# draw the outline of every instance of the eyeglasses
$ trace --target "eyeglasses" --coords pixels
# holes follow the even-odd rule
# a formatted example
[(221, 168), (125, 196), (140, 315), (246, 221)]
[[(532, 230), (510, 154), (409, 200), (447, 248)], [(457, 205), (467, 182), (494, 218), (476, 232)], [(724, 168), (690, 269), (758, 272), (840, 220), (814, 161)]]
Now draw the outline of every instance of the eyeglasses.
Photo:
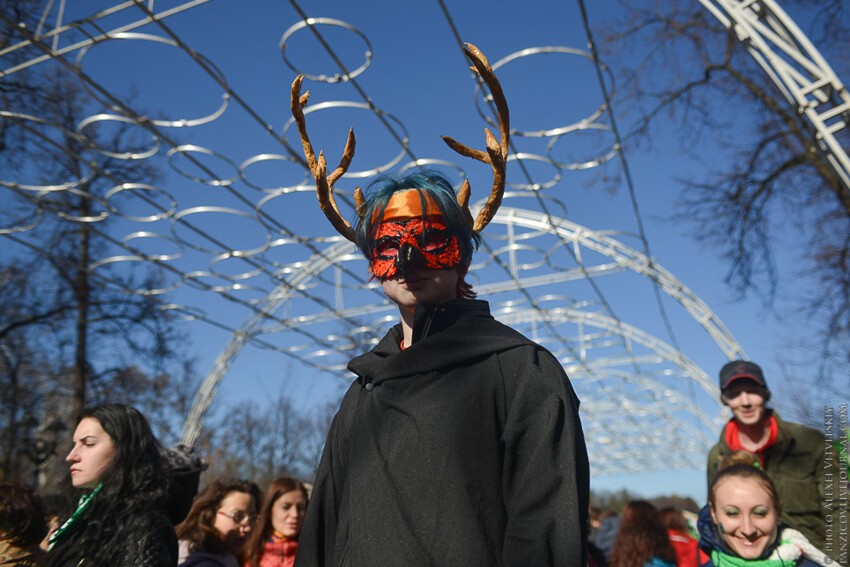
[(252, 525), (257, 522), (258, 517), (255, 515), (250, 515), (243, 512), (239, 511), (233, 513), (229, 513), (218, 510), (217, 513), (225, 516), (232, 520), (235, 523), (241, 526), (248, 526)]

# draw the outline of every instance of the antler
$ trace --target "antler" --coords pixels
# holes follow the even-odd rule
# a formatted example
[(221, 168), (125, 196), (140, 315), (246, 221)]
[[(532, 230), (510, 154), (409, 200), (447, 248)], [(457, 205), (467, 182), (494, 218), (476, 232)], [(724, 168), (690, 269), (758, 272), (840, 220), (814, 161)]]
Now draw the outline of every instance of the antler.
[[(356, 143), (353, 128), (349, 130), (342, 157), (338, 166), (331, 174), (327, 176), (327, 164), (322, 151), (317, 158), (307, 133), (305, 117), (302, 109), (309, 101), (310, 91), (300, 94), (303, 79), (303, 75), (298, 75), (293, 82), (291, 88), (291, 111), (298, 129), (307, 163), (316, 183), (318, 200), (322, 211), (337, 231), (348, 240), (354, 242), (354, 230), (348, 221), (341, 216), (334, 197), (333, 188), (336, 181), (346, 173), (354, 156)], [(358, 214), (362, 217), (364, 213), (363, 205), (365, 201), (362, 191), (358, 185), (353, 193)]]
[[(500, 141), (497, 142), (495, 137), (489, 129), (485, 128), (486, 151), (475, 150), (447, 136), (442, 137), (449, 147), (461, 155), (475, 159), (481, 162), (490, 164), (493, 170), (493, 186), (490, 196), (473, 223), (473, 230), (478, 233), (492, 220), (501, 204), (505, 187), (506, 162), (508, 154), (509, 132), (509, 110), (500, 84), (485, 55), (474, 44), (466, 43), (464, 52), (473, 64), (471, 68), (477, 72), (489, 89), (497, 109), (500, 133)], [(464, 210), (469, 221), (473, 222), (468, 207), (471, 190), (468, 178), (464, 183), (457, 197), (459, 204)]]

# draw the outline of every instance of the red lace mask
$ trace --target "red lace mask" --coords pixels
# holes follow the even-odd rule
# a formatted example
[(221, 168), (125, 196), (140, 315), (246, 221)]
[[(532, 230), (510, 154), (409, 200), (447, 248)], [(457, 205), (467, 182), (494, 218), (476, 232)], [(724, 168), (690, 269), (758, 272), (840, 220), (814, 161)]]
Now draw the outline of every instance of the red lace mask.
[(460, 252), (457, 238), (450, 232), (439, 216), (432, 216), (425, 219), (413, 218), (388, 221), (380, 224), (375, 235), (374, 253), (370, 263), (373, 274), (382, 281), (404, 274), (412, 267), (431, 269), (447, 269), (455, 267), (460, 264)]

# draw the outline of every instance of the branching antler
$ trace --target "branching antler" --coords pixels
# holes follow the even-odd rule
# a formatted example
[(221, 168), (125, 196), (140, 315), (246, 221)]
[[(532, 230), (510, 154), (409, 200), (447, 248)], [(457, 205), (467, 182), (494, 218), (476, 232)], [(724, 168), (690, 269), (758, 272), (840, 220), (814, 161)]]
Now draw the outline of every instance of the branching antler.
[[(505, 187), (506, 162), (508, 154), (509, 134), (509, 113), (507, 103), (500, 84), (485, 55), (474, 44), (466, 43), (464, 52), (473, 64), (471, 68), (477, 72), (489, 89), (497, 109), (500, 133), (500, 141), (498, 141), (489, 129), (485, 128), (486, 151), (475, 150), (447, 136), (441, 138), (457, 153), (491, 165), (494, 177), (492, 191), (486, 203), (479, 213), (473, 224), (473, 230), (478, 233), (492, 220), (501, 204)], [(468, 207), (471, 191), (468, 178), (464, 183), (458, 195), (458, 202), (464, 210), (469, 221), (473, 222)]]
[[(331, 174), (327, 176), (327, 164), (324, 156), (321, 151), (317, 159), (306, 129), (306, 124), (303, 108), (308, 103), (310, 94), (308, 90), (304, 95), (300, 94), (303, 79), (303, 75), (298, 75), (291, 85), (291, 111), (298, 129), (307, 163), (316, 183), (318, 200), (322, 211), (337, 231), (348, 240), (354, 242), (354, 230), (348, 221), (341, 216), (334, 197), (333, 188), (336, 181), (346, 173), (354, 156), (356, 143), (353, 128), (349, 130), (347, 139), (339, 165)], [(354, 193), (355, 204), (359, 215), (363, 215), (363, 205), (365, 201), (362, 191), (358, 185)]]

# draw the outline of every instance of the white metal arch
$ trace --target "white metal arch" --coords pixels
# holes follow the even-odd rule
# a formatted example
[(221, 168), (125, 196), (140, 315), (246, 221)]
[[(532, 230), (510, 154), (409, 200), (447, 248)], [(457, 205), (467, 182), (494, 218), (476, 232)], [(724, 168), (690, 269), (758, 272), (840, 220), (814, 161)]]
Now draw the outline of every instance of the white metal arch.
[(834, 168), (845, 188), (850, 191), (850, 158), (834, 135), (850, 124), (850, 94), (829, 64), (787, 13), (773, 0), (699, 0), (724, 26), (734, 31), (740, 41), (778, 88), (786, 99), (814, 129), (816, 145)]
[[(713, 404), (720, 410), (714, 395), (715, 385), (700, 368), (681, 352), (646, 332), (602, 313), (564, 306), (543, 310), (515, 304), (493, 305), (494, 313), (500, 320), (519, 326), (539, 322), (543, 312), (549, 325), (568, 323), (577, 327), (579, 339), (571, 343), (564, 332), (558, 337), (535, 337), (557, 355), (577, 385), (585, 380), (600, 387), (591, 395), (583, 395), (587, 420), (605, 430), (611, 428), (592, 414), (620, 405), (620, 415), (628, 415), (630, 411), (657, 416), (658, 408), (653, 409), (653, 399), (670, 405), (662, 413), (670, 422), (671, 429), (690, 432), (682, 458), (652, 459), (654, 466), (693, 467), (709, 445), (715, 424), (705, 409)], [(630, 271), (650, 279), (686, 310), (727, 356), (744, 357), (742, 348), (710, 308), (681, 282), (655, 262), (614, 238), (565, 219), (523, 209), (503, 207), (491, 223), (491, 231), (498, 224), (506, 228), (498, 250), (509, 251), (535, 237), (554, 234), (571, 248), (578, 267), (535, 276), (482, 283), (476, 288), (483, 297), (516, 290), (518, 285), (527, 290), (539, 287)], [(357, 339), (346, 338), (334, 348), (318, 350), (305, 345), (300, 356), (333, 373), (345, 373), (343, 361), (374, 343), (381, 328), (386, 328), (398, 318), (395, 308), (387, 302), (371, 302), (347, 307), (338, 302), (337, 307), (299, 315), (296, 320), (280, 319), (276, 312), (294, 296), (295, 290), (341, 262), (351, 261), (355, 256), (354, 244), (340, 240), (318, 255), (304, 262), (301, 269), (269, 295), (274, 298), (261, 313), (252, 315), (233, 336), (199, 389), (191, 412), (184, 425), (183, 444), (193, 444), (201, 430), (204, 417), (232, 363), (246, 345), (257, 335), (281, 332), (295, 324), (305, 327), (330, 322), (342, 316), (351, 320), (370, 319), (369, 330)], [(654, 377), (656, 372), (643, 369), (663, 363), (666, 377), (675, 376), (679, 382), (693, 381), (702, 392), (702, 408), (681, 389), (672, 388)], [(621, 343), (622, 352), (619, 357), (592, 356), (594, 338), (586, 331), (591, 328), (604, 332), (606, 344)], [(614, 376), (623, 383), (636, 383), (648, 397), (641, 403), (625, 397), (604, 383), (608, 376)], [(621, 454), (635, 470), (652, 468), (653, 464), (641, 456)], [(515, 255), (507, 253), (510, 273), (522, 274)], [(583, 259), (592, 251), (610, 260), (593, 264)], [(628, 450), (629, 442), (616, 450), (613, 442), (595, 454), (611, 450), (618, 455)], [(673, 418), (671, 406), (684, 412), (691, 419)], [(281, 325), (269, 326), (270, 316), (279, 318)], [(610, 430), (603, 438), (622, 439)]]

